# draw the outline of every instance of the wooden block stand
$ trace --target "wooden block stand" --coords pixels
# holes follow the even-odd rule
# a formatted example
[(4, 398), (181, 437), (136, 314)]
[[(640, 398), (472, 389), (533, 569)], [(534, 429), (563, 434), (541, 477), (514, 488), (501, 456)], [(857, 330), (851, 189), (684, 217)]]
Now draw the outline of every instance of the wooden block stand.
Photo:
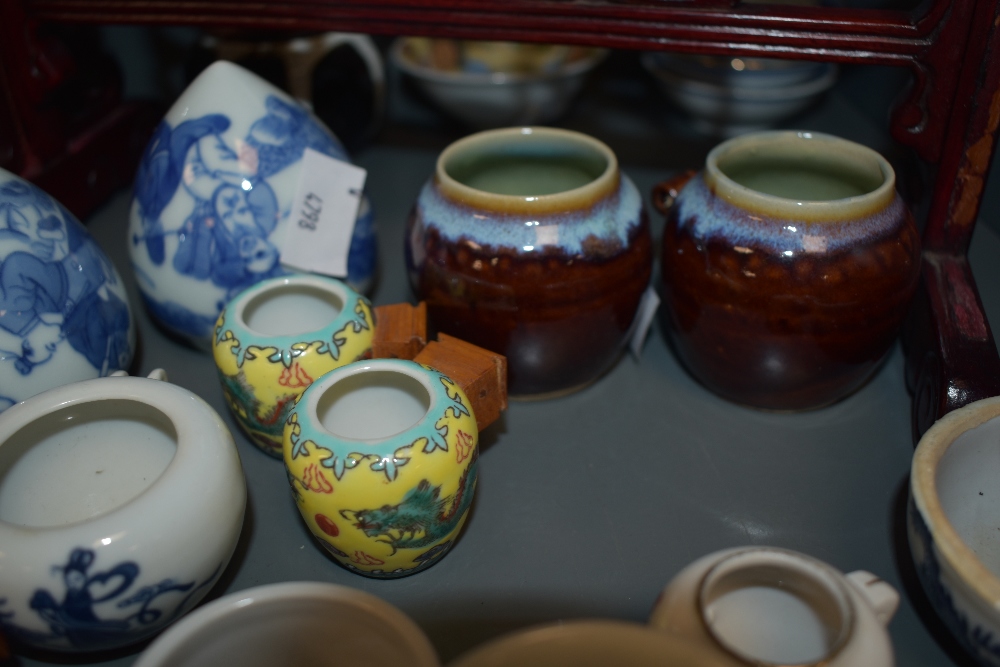
[(490, 351), (446, 334), (439, 334), (437, 341), (427, 342), (426, 304), (422, 302), (416, 306), (404, 303), (375, 307), (376, 327), (372, 350), (373, 358), (396, 358), (412, 360), (432, 367), (447, 375), (461, 387), (470, 401), (480, 432), (495, 421), (507, 407), (507, 362), (505, 356)]

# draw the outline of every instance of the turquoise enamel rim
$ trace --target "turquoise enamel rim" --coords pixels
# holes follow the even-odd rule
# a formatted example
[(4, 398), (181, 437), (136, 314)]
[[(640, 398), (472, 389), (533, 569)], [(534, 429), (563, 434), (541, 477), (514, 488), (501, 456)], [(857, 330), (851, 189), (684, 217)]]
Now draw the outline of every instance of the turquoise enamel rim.
[[(351, 322), (355, 322), (355, 330), (372, 327), (372, 322), (368, 321), (358, 307), (364, 298), (341, 281), (323, 276), (308, 274), (297, 274), (273, 278), (256, 284), (241, 292), (228, 303), (222, 313), (223, 321), (216, 328), (215, 338), (217, 343), (222, 342), (224, 333), (229, 330), (241, 343), (238, 350), (234, 350), (234, 354), (244, 355), (250, 346), (277, 348), (282, 360), (290, 362), (293, 345), (321, 341), (332, 342), (334, 334)], [(252, 330), (244, 321), (244, 312), (253, 301), (270, 293), (279, 294), (282, 290), (293, 287), (310, 287), (332, 295), (340, 301), (340, 311), (332, 321), (319, 329), (284, 335), (268, 335)], [(330, 344), (328, 352), (337, 358), (339, 347)], [(242, 358), (238, 361), (242, 366)]]
[[(426, 439), (422, 452), (429, 453), (437, 449), (449, 451), (445, 433), (436, 429), (436, 423), (451, 410), (455, 416), (472, 413), (459, 395), (449, 396), (448, 387), (458, 388), (451, 379), (438, 371), (411, 361), (396, 359), (377, 359), (351, 363), (326, 374), (305, 390), (289, 418), (296, 419), (300, 428), (299, 435), (292, 440), (289, 451), (287, 441), (285, 455), (293, 460), (308, 453), (304, 443), (311, 440), (316, 446), (331, 451), (333, 456), (324, 460), (324, 466), (331, 468), (338, 479), (349, 469), (361, 463), (351, 455), (377, 456), (380, 460), (370, 466), (374, 470), (383, 470), (390, 481), (396, 478), (399, 468), (409, 460), (408, 449), (422, 439)], [(317, 406), (324, 394), (337, 383), (353, 376), (368, 373), (395, 373), (407, 376), (419, 382), (427, 392), (429, 403), (424, 415), (413, 425), (396, 434), (376, 439), (351, 439), (331, 433), (320, 421)]]

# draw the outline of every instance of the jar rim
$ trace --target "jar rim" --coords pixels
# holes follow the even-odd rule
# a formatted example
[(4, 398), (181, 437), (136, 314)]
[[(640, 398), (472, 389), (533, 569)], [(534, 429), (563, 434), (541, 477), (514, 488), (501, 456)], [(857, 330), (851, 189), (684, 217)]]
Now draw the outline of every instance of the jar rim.
[[(704, 176), (706, 183), (716, 194), (735, 206), (771, 217), (818, 222), (831, 222), (865, 217), (878, 213), (891, 204), (895, 197), (895, 173), (892, 167), (880, 153), (864, 145), (836, 136), (818, 132), (791, 130), (754, 132), (730, 139), (721, 143), (711, 150), (706, 158)], [(807, 153), (820, 154), (825, 159), (866, 172), (868, 177), (881, 179), (881, 183), (869, 191), (859, 195), (835, 199), (793, 199), (755, 190), (734, 180), (724, 170), (724, 162), (750, 154), (769, 154), (780, 159), (792, 156), (794, 150), (796, 157)]]
[[(318, 428), (332, 442), (354, 443), (369, 446), (365, 453), (378, 453), (385, 449), (386, 456), (393, 453), (386, 448), (395, 448), (395, 443), (403, 434), (426, 428), (427, 424), (435, 420), (441, 404), (438, 389), (430, 382), (430, 377), (425, 368), (418, 363), (406, 360), (386, 358), (361, 361), (345, 365), (326, 374), (308, 387), (301, 401), (305, 415), (313, 427)], [(355, 376), (375, 373), (392, 373), (404, 376), (417, 382), (427, 394), (427, 405), (419, 419), (401, 432), (369, 438), (355, 438), (342, 435), (332, 431), (323, 424), (320, 415), (320, 401), (336, 384)]]
[[(580, 209), (590, 207), (616, 190), (621, 179), (616, 155), (604, 142), (584, 133), (552, 127), (510, 127), (479, 132), (457, 140), (444, 149), (437, 159), (434, 180), (441, 192), (447, 197), (470, 207), (512, 213), (535, 213), (540, 214)], [(537, 195), (521, 195), (499, 194), (471, 187), (454, 178), (447, 168), (457, 156), (476, 149), (496, 150), (516, 143), (547, 141), (555, 144), (572, 145), (588, 150), (606, 160), (604, 170), (591, 181), (579, 187), (549, 194)]]
[(835, 616), (836, 632), (829, 638), (825, 654), (805, 665), (823, 665), (836, 656), (853, 636), (855, 616), (852, 600), (840, 579), (841, 575), (825, 563), (804, 554), (774, 547), (751, 547), (736, 550), (726, 555), (707, 570), (699, 583), (696, 601), (702, 623), (712, 638), (725, 650), (743, 660), (763, 666), (785, 664), (772, 662), (750, 654), (718, 632), (710, 617), (709, 608), (711, 603), (729, 591), (740, 587), (737, 583), (742, 577), (744, 585), (773, 587), (770, 581), (774, 577), (773, 588), (789, 592), (798, 589), (812, 593), (813, 597), (826, 599), (813, 601), (826, 604), (828, 615)]
[[(233, 298), (223, 312), (232, 314), (234, 322), (227, 324), (230, 328), (235, 325), (247, 331), (254, 340), (259, 342), (268, 341), (275, 346), (286, 348), (299, 341), (305, 336), (321, 334), (338, 330), (354, 317), (355, 300), (360, 296), (341, 281), (323, 276), (308, 274), (292, 274), (285, 276), (280, 276), (263, 281), (251, 286)], [(334, 297), (340, 301), (339, 312), (327, 323), (320, 327), (287, 334), (276, 333), (272, 334), (255, 330), (247, 321), (246, 312), (271, 297), (278, 296), (284, 290), (292, 290), (296, 288), (305, 288)]]

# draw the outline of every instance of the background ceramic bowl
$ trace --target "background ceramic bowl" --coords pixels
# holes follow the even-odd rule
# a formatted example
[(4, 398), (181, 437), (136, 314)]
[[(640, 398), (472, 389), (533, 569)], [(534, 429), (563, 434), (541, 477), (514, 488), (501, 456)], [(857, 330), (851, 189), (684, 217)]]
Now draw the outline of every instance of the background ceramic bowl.
[(422, 92), (447, 113), (475, 128), (482, 129), (516, 125), (546, 124), (562, 116), (580, 91), (589, 72), (607, 56), (607, 50), (577, 47), (499, 42), (483, 42), (420, 38), (400, 38), (392, 47), (391, 58), (395, 66), (413, 78)]
[(242, 466), (229, 430), (211, 407), (196, 395), (175, 385), (149, 378), (110, 377), (84, 381), (52, 389), (18, 404), (0, 415), (0, 592), (0, 624), (10, 638), (42, 648), (61, 651), (90, 651), (117, 648), (148, 638), (195, 606), (219, 579), (231, 557), (241, 531), (246, 498)]
[(1000, 531), (997, 526), (1000, 515), (1000, 493), (997, 488), (1000, 466), (1000, 396), (981, 400), (950, 413), (934, 424), (922, 437), (913, 457), (910, 479), (910, 502), (908, 508), (908, 532), (911, 551), (921, 583), (935, 611), (964, 648), (982, 665), (1000, 666)]
[(665, 98), (688, 115), (699, 130), (714, 135), (731, 136), (772, 126), (807, 108), (835, 83), (838, 68), (832, 64), (767, 59), (731, 58), (654, 53), (646, 53), (642, 59), (643, 65), (652, 75)]
[(113, 265), (88, 232), (65, 208), (37, 187), (0, 168), (0, 413), (15, 403), (50, 388), (77, 381), (100, 377), (130, 366), (135, 347), (136, 330), (122, 280)]
[(219, 667), (225, 665), (245, 667), (270, 667), (276, 665), (311, 665), (317, 667), (344, 665), (364, 665), (368, 667), (436, 667), (440, 664), (433, 648), (421, 629), (401, 611), (373, 595), (343, 586), (312, 581), (282, 583), (256, 587), (225, 596), (192, 613), (150, 645), (136, 663), (136, 667)]
[[(147, 147), (136, 177), (129, 223), (128, 244), (139, 287), (151, 316), (168, 329), (207, 349), (216, 319), (230, 297), (256, 282), (288, 272), (279, 262), (278, 236), (289, 217), (307, 147), (339, 160), (349, 161), (339, 142), (313, 115), (286, 94), (244, 68), (220, 60), (203, 71), (170, 108)], [(365, 198), (359, 209), (350, 248), (347, 282), (360, 291), (366, 290), (374, 279), (376, 246), (373, 214)]]

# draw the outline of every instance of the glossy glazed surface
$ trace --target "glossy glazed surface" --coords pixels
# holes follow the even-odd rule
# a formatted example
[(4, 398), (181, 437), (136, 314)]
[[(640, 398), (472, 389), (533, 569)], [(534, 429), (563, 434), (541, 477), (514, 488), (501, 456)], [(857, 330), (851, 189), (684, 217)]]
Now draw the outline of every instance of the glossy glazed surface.
[(467, 397), (450, 379), (432, 368), (404, 360), (383, 359), (354, 363), (326, 375), (305, 391), (286, 422), (284, 433), (284, 461), (298, 509), (306, 525), (332, 558), (352, 571), (372, 577), (393, 578), (413, 574), (439, 561), (454, 544), (468, 513), (476, 487), (478, 464), (478, 428)]
[(135, 350), (136, 330), (123, 281), (107, 256), (86, 230), (65, 208), (38, 187), (0, 168), (0, 412), (20, 401), (51, 388), (72, 382), (105, 376), (130, 365)]
[(367, 300), (337, 280), (314, 275), (296, 275), (270, 279), (244, 290), (229, 303), (218, 319), (212, 344), (213, 354), (226, 401), (240, 425), (254, 443), (268, 454), (280, 458), (284, 425), (296, 400), (312, 382), (330, 371), (370, 355), (374, 328), (371, 306)]
[[(887, 182), (864, 196), (825, 201), (797, 201), (754, 192), (719, 174), (705, 173), (694, 177), (680, 193), (669, 215), (663, 238), (662, 276), (672, 342), (686, 368), (709, 389), (732, 401), (759, 408), (789, 410), (816, 408), (843, 398), (867, 381), (895, 338), (916, 287), (919, 270), (919, 237), (909, 211)], [(794, 141), (794, 133), (771, 133)]]
[[(175, 385), (149, 378), (111, 377), (85, 381), (50, 390), (21, 403), (0, 415), (0, 487), (6, 489), (25, 463), (37, 468), (46, 464), (29, 460), (36, 447), (48, 447), (47, 466), (74, 477), (71, 483), (60, 484), (52, 474), (37, 502), (51, 504), (42, 521), (19, 513), (20, 507), (3, 507), (0, 530), (0, 624), (7, 635), (29, 645), (51, 650), (78, 652), (119, 648), (150, 637), (194, 607), (219, 579), (234, 551), (242, 526), (247, 493), (242, 468), (231, 434), (214, 410), (196, 395)], [(73, 424), (95, 419), (119, 422), (126, 432), (105, 431), (105, 436), (136, 437), (135, 421), (156, 425), (157, 438), (166, 438), (173, 454), (162, 470), (150, 469), (147, 460), (124, 470), (129, 461), (90, 456), (73, 460), (74, 449), (81, 444)], [(101, 496), (90, 511), (81, 513), (81, 488)], [(151, 479), (114, 484), (128, 475), (152, 475)], [(84, 478), (110, 476), (112, 483)], [(126, 438), (117, 445), (126, 447), (133, 442)], [(0, 501), (10, 500), (0, 491)]]
[[(166, 114), (148, 145), (136, 175), (128, 234), (130, 254), (139, 287), (149, 312), (162, 326), (198, 345), (209, 346), (214, 322), (229, 299), (256, 282), (289, 273), (279, 262), (279, 233), (290, 216), (304, 153), (307, 148), (344, 162), (350, 160), (336, 137), (299, 103), (256, 75), (232, 63), (218, 60), (194, 80)], [(363, 198), (354, 229), (348, 261), (348, 282), (363, 292), (374, 278), (376, 245), (373, 210)]]
[[(507, 356), (511, 396), (542, 396), (578, 388), (594, 380), (616, 360), (652, 271), (652, 243), (647, 219), (638, 190), (627, 177), (619, 174), (613, 154), (604, 147), (600, 171), (591, 164), (585, 170), (597, 175), (588, 185), (568, 191), (534, 196), (495, 194), (470, 187), (450, 177), (444, 165), (503, 161), (507, 149), (530, 162), (532, 153), (550, 160), (563, 151), (573, 156), (596, 152), (593, 139), (574, 133), (534, 128), (473, 135), (447, 149), (439, 160), (437, 175), (424, 186), (409, 219), (406, 256), (412, 288), (427, 303), (430, 321), (437, 329)], [(521, 140), (520, 147), (508, 148), (496, 144)]]

